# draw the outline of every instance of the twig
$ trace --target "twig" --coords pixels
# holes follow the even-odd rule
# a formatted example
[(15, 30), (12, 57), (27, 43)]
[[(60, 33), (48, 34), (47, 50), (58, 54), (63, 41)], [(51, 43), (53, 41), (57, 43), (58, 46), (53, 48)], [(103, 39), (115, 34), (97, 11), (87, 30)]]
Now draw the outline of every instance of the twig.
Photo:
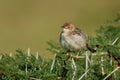
[(105, 74), (104, 71), (103, 63), (104, 59), (103, 61), (103, 55), (101, 58), (101, 72), (103, 76)]
[(92, 56), (100, 55), (109, 54), (106, 52), (102, 52), (98, 54), (92, 54)]
[(80, 80), (88, 73), (89, 69), (78, 79), (79, 80)]
[[(29, 60), (29, 56), (31, 56), (30, 53), (30, 48), (28, 48), (27, 53), (27, 60)], [(27, 76), (28, 70), (28, 66), (26, 61), (25, 70)]]
[(50, 71), (54, 70), (53, 69), (56, 57), (56, 55), (55, 53), (53, 60)]
[(87, 50), (85, 55), (86, 57), (86, 67), (85, 67), (87, 72), (88, 68), (88, 57)]
[(28, 56), (32, 56), (30, 54), (30, 48), (28, 48), (27, 53)]
[(38, 60), (38, 56), (39, 58), (38, 53), (37, 51), (35, 58), (36, 56), (36, 60)]
[(85, 58), (85, 56), (79, 56), (79, 58)]
[(72, 80), (74, 80), (76, 73), (76, 69), (73, 73), (73, 75)]
[[(99, 53), (90, 54), (93, 56), (101, 55), (105, 55), (109, 53), (105, 52), (100, 52), (102, 53), (97, 54)], [(77, 56), (80, 58), (85, 58), (85, 56)], [(91, 64), (91, 61), (88, 56), (88, 60)], [(73, 56), (73, 55), (72, 54), (72, 56)]]
[(40, 79), (39, 79), (31, 77), (30, 79), (33, 80), (42, 80)]
[(74, 68), (74, 70), (72, 80), (74, 80), (76, 74), (76, 70), (77, 70), (75, 62), (73, 58), (72, 59), (72, 65)]
[[(113, 41), (112, 45), (113, 45), (118, 41), (119, 37), (118, 37)], [(110, 63), (112, 67), (112, 56), (110, 56)]]
[(115, 69), (102, 80), (105, 80), (116, 71), (120, 68), (120, 67), (118, 67)]
[(26, 63), (25, 68), (26, 76), (28, 72), (27, 66), (27, 63)]
[(42, 64), (43, 66), (44, 62), (44, 58), (46, 57), (43, 57)]
[(0, 55), (0, 61), (2, 59), (2, 55)]
[[(88, 52), (86, 50), (85, 57), (85, 64), (86, 64), (85, 68), (85, 72), (87, 72), (88, 68)], [(87, 74), (84, 76), (87, 77)]]
[(112, 67), (112, 61), (113, 61), (111, 56), (110, 59), (110, 64)]
[(117, 41), (119, 38), (118, 36), (113, 42), (112, 45), (114, 45)]
[(72, 59), (72, 63), (74, 67), (75, 70), (77, 70), (75, 62), (73, 58)]
[(115, 72), (114, 71), (114, 76), (115, 80), (117, 80), (117, 77)]
[(12, 52), (10, 52), (9, 56), (12, 57)]

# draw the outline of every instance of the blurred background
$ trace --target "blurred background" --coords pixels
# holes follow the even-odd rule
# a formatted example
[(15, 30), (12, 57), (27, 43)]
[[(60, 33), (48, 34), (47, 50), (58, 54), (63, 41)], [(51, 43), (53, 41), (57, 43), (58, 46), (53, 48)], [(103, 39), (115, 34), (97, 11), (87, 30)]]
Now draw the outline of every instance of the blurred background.
[(117, 12), (120, 11), (120, 0), (0, 0), (0, 52), (3, 53), (7, 53), (12, 52), (14, 53), (16, 49), (21, 48), (19, 49), (27, 50), (27, 48), (30, 48), (32, 52), (39, 52), (39, 54), (46, 56), (50, 56), (50, 53), (46, 51), (46, 49), (48, 46), (46, 42), (52, 40), (58, 42), (59, 42), (59, 37), (61, 29), (61, 25), (66, 22), (70, 22), (73, 23), (87, 33), (87, 35), (95, 35), (94, 33), (96, 29), (97, 29), (108, 20), (113, 18), (115, 17)]

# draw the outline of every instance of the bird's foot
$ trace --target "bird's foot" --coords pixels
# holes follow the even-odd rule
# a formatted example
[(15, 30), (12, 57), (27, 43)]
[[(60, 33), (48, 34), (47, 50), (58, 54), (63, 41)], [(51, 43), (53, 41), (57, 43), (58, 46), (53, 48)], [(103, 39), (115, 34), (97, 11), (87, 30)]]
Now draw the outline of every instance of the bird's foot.
[(78, 54), (74, 56), (75, 59), (79, 59), (80, 58)]
[(70, 52), (68, 52), (66, 53), (67, 57), (66, 61), (71, 61), (71, 57)]

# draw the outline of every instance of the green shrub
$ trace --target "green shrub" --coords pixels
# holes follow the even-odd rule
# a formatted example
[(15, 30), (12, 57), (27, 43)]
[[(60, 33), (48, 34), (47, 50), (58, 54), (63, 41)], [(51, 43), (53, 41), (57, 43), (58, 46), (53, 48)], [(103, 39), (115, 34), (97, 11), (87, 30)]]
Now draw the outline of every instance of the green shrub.
[[(120, 64), (120, 15), (119, 13), (116, 19), (111, 21), (109, 25), (105, 26), (103, 26), (98, 30), (96, 32), (96, 36), (94, 37), (89, 36), (88, 39), (88, 45), (93, 48), (97, 50), (96, 51), (95, 53), (90, 52), (88, 49), (84, 49), (78, 52), (71, 52), (71, 56), (70, 61), (66, 61), (67, 58), (66, 51), (61, 48), (60, 44), (53, 41), (49, 41), (47, 44), (51, 46), (46, 50), (49, 50), (54, 56), (53, 60), (49, 59), (50, 60), (47, 60), (43, 58), (39, 55), (29, 55), (23, 51), (21, 50), (16, 50), (16, 54), (12, 57), (8, 55), (5, 55), (1, 54), (0, 61), (0, 79), (3, 80), (58, 80), (56, 79), (63, 80), (101, 80), (103, 79), (108, 75), (115, 69), (118, 69), (112, 74), (108, 77), (105, 79), (108, 80), (120, 80), (120, 73), (119, 69), (118, 68)], [(79, 59), (75, 58), (76, 55), (79, 55)]]

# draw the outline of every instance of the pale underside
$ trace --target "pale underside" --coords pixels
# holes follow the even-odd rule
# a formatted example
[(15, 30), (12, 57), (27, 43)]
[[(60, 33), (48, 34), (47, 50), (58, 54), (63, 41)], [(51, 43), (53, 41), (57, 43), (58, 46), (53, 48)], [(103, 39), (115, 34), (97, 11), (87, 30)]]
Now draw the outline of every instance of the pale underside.
[(86, 37), (84, 33), (83, 32), (80, 34), (73, 34), (69, 35), (65, 33), (62, 33), (61, 36), (60, 40), (61, 38), (60, 42), (63, 48), (69, 50), (73, 50), (71, 51), (76, 50), (80, 50), (86, 46)]

